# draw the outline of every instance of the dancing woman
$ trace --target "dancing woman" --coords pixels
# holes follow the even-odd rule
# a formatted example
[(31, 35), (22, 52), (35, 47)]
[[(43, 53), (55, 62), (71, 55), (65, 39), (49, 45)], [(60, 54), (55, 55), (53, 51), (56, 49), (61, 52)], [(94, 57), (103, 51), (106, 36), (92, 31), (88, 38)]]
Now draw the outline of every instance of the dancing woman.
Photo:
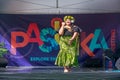
[(62, 66), (64, 67), (64, 72), (69, 72), (71, 69), (71, 67), (79, 66), (77, 57), (79, 53), (79, 37), (81, 30), (79, 27), (73, 24), (75, 20), (74, 17), (70, 16), (65, 16), (64, 18), (64, 22), (62, 22), (62, 25), (59, 30), (60, 39), (59, 42), (60, 50), (57, 56), (55, 63), (55, 65)]

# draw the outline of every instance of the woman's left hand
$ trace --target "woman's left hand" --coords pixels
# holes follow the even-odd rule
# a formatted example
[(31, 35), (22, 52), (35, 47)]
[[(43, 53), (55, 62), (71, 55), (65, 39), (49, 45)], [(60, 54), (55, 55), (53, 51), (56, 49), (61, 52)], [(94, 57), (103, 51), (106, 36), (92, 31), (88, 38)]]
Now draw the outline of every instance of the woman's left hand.
[(71, 45), (73, 40), (70, 39), (68, 43), (70, 45)]

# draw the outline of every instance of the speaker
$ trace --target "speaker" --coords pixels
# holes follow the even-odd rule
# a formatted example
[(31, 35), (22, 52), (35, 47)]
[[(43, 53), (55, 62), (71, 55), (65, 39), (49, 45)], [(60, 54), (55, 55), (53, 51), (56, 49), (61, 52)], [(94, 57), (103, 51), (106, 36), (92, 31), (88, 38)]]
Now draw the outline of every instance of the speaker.
[(86, 60), (85, 61), (83, 65), (83, 67), (92, 68), (90, 67), (95, 68), (103, 67), (103, 64), (101, 59), (96, 58), (92, 59), (94, 58), (90, 58)]
[(6, 68), (6, 67), (8, 63), (7, 59), (3, 57), (0, 57), (0, 67)]

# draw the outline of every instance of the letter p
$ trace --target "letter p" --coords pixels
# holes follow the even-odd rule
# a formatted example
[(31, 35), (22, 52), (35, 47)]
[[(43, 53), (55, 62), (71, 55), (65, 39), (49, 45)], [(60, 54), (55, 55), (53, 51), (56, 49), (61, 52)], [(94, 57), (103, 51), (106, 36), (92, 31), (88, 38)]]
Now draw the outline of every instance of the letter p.
[[(29, 38), (27, 34), (23, 32), (11, 32), (11, 53), (14, 55), (16, 55), (16, 48), (19, 47), (23, 47), (28, 44)], [(16, 38), (19, 36), (23, 38), (23, 41), (21, 42), (17, 42)]]

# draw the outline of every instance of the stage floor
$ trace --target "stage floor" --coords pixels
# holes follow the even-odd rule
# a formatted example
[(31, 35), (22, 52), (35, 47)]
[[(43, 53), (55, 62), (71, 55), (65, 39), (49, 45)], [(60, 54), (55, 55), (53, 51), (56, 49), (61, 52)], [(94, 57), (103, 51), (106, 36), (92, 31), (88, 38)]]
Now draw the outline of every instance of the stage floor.
[(8, 67), (6, 68), (0, 68), (0, 80), (120, 80), (120, 71), (118, 70), (106, 70), (95, 68), (97, 69), (93, 68), (73, 68), (71, 72), (67, 73), (65, 73), (63, 72), (63, 68), (59, 67)]

